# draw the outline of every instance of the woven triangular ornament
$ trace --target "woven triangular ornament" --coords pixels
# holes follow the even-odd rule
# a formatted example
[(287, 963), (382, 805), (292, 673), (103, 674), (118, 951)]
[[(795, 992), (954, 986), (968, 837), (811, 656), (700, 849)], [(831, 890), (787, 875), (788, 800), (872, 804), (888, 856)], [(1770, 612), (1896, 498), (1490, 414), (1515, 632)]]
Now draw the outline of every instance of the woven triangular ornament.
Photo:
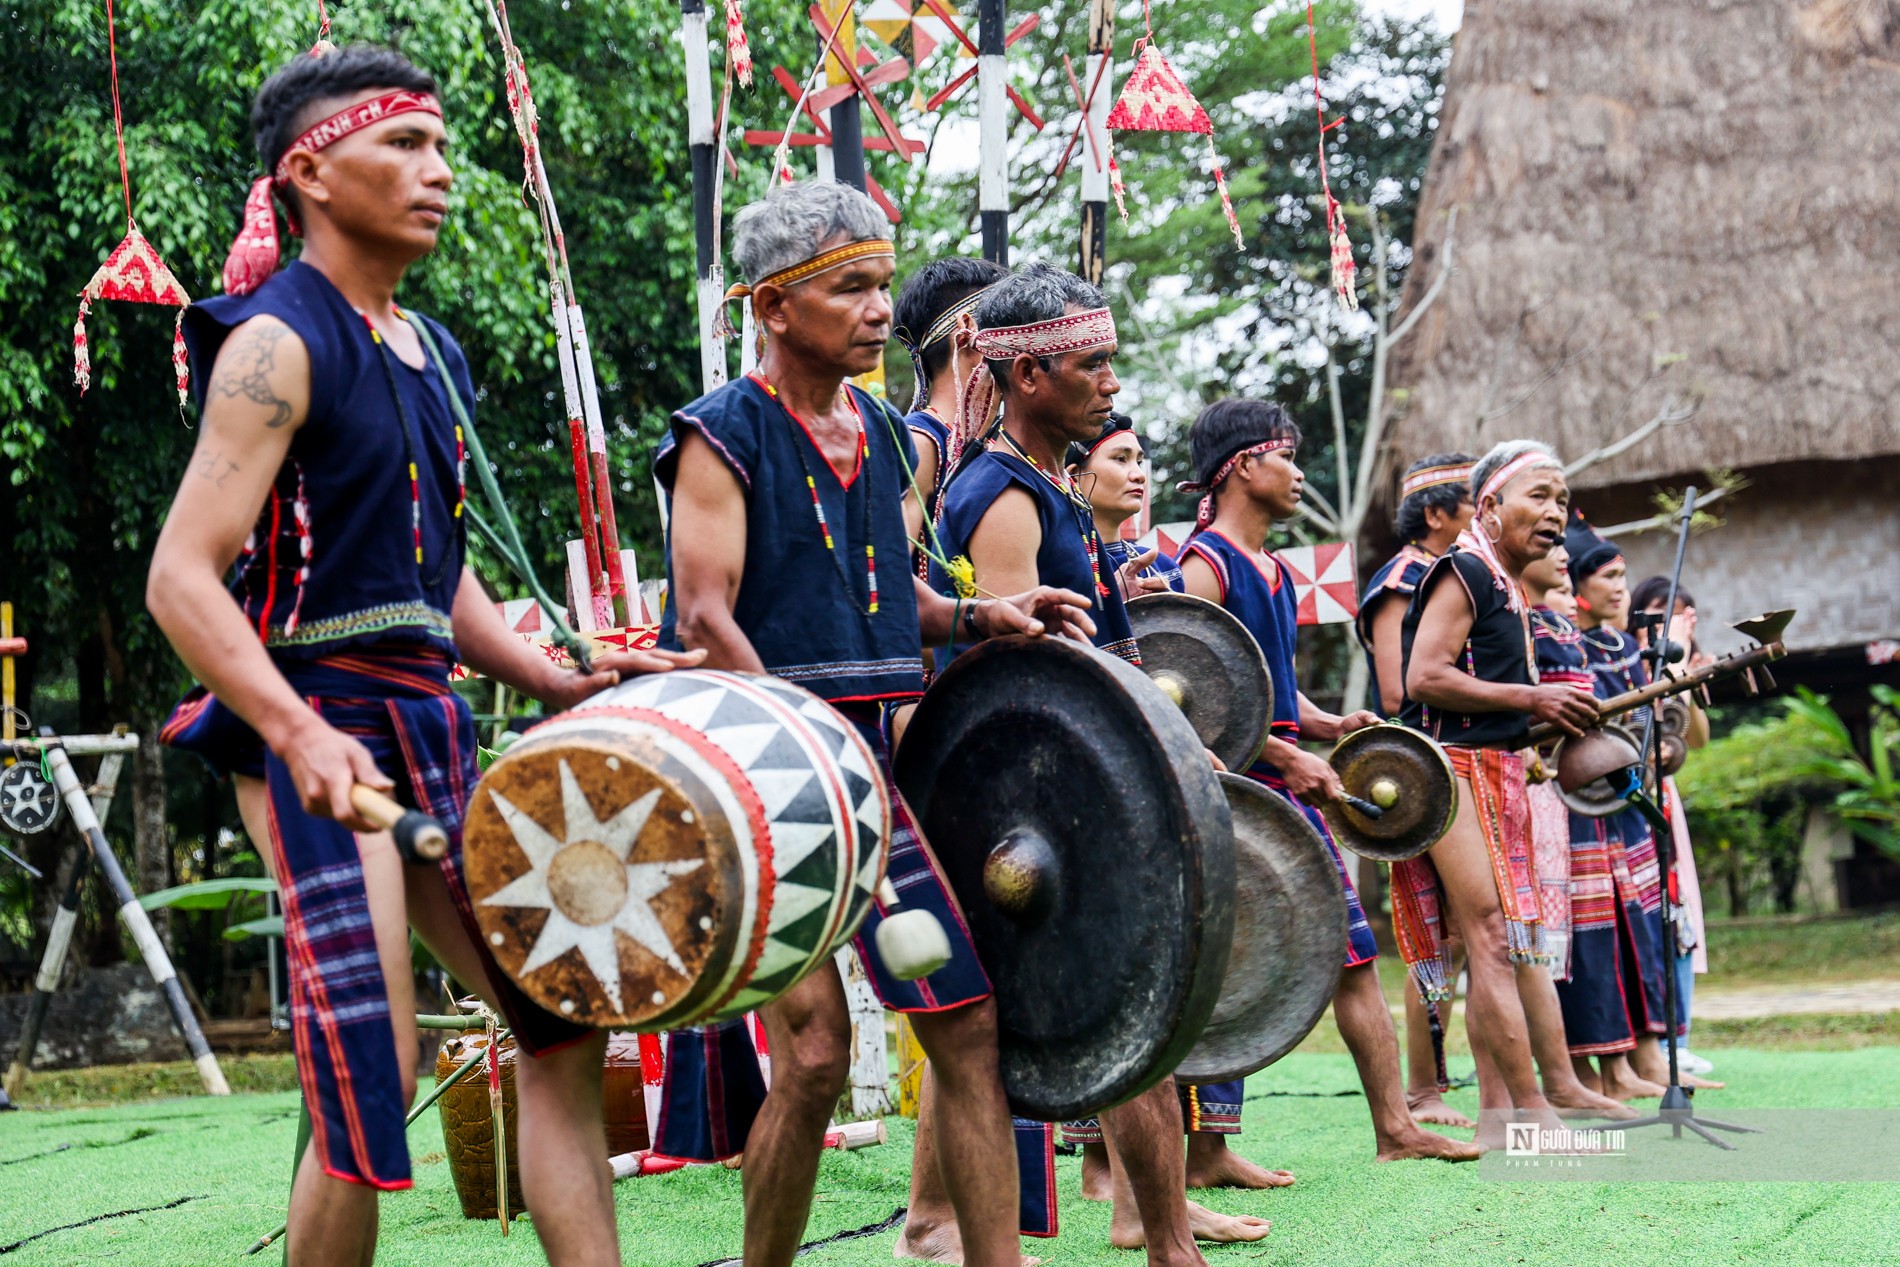
[[(1143, 40), (1137, 59), (1107, 120), (1111, 130), (1186, 132), (1207, 135), (1211, 166), (1222, 208), (1238, 247), (1245, 245), (1226, 186), (1223, 169), (1213, 142), (1211, 119), (1151, 38)], [(1111, 158), (1111, 177), (1123, 221), (1127, 218), (1120, 185), (1120, 171)]]
[(75, 381), (82, 395), (90, 385), (91, 369), (85, 322), (93, 302), (101, 299), (172, 306), (180, 310), (174, 325), (173, 360), (180, 408), (187, 402), (188, 362), (182, 335), (182, 317), (191, 300), (143, 234), (134, 226), (114, 249), (81, 292), (74, 330)]
[(1124, 130), (1190, 132), (1212, 135), (1212, 125), (1208, 115), (1155, 44), (1150, 41), (1141, 51), (1108, 118), (1110, 128)]

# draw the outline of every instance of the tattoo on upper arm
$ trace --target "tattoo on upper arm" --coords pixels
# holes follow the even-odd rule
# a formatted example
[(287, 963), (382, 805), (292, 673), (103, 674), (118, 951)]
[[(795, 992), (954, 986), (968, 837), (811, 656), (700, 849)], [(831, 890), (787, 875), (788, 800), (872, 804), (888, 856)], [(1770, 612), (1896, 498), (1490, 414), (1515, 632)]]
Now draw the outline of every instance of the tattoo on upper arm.
[(265, 421), (267, 427), (274, 429), (287, 424), (292, 418), (292, 405), (277, 395), (270, 377), (275, 372), (277, 344), (292, 331), (281, 325), (255, 325), (220, 359), (209, 390), (217, 396), (232, 399), (243, 397), (272, 411)]
[(193, 457), (193, 470), (200, 478), (213, 482), (215, 487), (223, 487), (229, 476), (239, 470), (238, 464), (224, 457), (223, 452), (205, 453), (201, 451)]

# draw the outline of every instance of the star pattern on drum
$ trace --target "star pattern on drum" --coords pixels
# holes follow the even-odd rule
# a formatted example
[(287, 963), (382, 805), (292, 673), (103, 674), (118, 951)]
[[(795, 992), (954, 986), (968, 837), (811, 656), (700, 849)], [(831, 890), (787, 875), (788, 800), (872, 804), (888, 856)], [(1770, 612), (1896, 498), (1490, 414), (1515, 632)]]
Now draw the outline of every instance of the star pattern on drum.
[[(828, 937), (837, 924), (840, 842), (855, 832), (853, 888), (844, 925), (854, 929), (869, 905), (881, 868), (889, 815), (883, 784), (863, 741), (840, 715), (820, 700), (782, 682), (704, 671), (643, 678), (615, 690), (619, 699), (648, 708), (699, 732), (734, 758), (759, 796), (776, 878), (765, 940), (753, 972), (753, 987), (735, 996), (734, 1005), (757, 1005), (800, 976), (836, 948)], [(837, 786), (821, 775), (823, 753), (836, 762)]]
[(650, 904), (678, 877), (702, 867), (700, 859), (640, 863), (628, 860), (660, 797), (660, 789), (653, 789), (601, 822), (565, 758), (559, 762), (564, 816), (563, 835), (558, 837), (495, 790), (489, 793), (531, 868), (483, 901), (483, 905), (545, 909), (549, 916), (520, 972), (530, 973), (576, 948), (617, 1012), (623, 1008), (617, 930), (682, 975), (687, 971)]

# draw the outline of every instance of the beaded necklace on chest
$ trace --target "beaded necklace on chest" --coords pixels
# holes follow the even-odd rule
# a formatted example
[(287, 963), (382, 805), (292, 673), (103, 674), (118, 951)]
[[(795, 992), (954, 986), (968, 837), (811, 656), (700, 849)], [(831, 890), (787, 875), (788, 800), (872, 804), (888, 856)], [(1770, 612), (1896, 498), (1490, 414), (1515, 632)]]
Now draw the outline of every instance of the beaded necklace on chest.
[[(420, 494), (418, 448), (415, 429), (398, 382), (394, 354), (367, 314), (358, 310), (379, 353), (402, 433), (412, 500), (412, 532), (415, 558), (419, 571), (424, 563), (422, 535), (422, 506)], [(466, 490), (466, 438), (458, 421), (454, 428), (456, 441), (457, 497), (452, 517), (456, 530), (462, 530)], [(453, 549), (446, 552), (436, 572), (426, 583), (432, 587), (444, 578), (455, 553)], [(401, 321), (410, 322), (409, 316), (398, 307), (393, 310)], [(453, 383), (444, 381), (443, 391), (456, 391)]]
[(1032, 457), (1007, 429), (999, 429), (999, 433), (1010, 449), (1062, 495), (1075, 515), (1089, 561), (1098, 604), (1110, 594), (1102, 573), (1100, 563), (1102, 548), (1099, 536), (1095, 528), (1092, 508), (1086, 499), (1077, 492), (1072, 480), (1059, 480)]
[[(793, 437), (793, 442), (810, 495), (817, 523), (827, 551), (837, 571), (847, 598), (861, 616), (875, 615), (879, 609), (879, 592), (871, 520), (871, 491), (867, 489), (863, 498), (860, 519), (860, 531), (864, 546), (868, 605), (860, 605), (849, 579), (848, 570), (829, 526), (812, 468), (803, 448)], [(867, 429), (855, 401), (847, 389), (841, 388), (857, 422), (858, 475), (869, 480), (870, 455)], [(809, 437), (810, 431), (769, 380), (756, 373), (750, 376)], [(848, 506), (850, 489), (827, 463), (844, 492)]]
[(1617, 669), (1627, 688), (1634, 689), (1638, 688), (1631, 669), (1635, 657), (1624, 656), (1626, 646), (1619, 632), (1615, 634), (1615, 641), (1607, 643), (1592, 635), (1592, 630), (1579, 629), (1582, 639), (1597, 650), (1609, 655), (1623, 657), (1617, 661), (1605, 661), (1604, 667)]

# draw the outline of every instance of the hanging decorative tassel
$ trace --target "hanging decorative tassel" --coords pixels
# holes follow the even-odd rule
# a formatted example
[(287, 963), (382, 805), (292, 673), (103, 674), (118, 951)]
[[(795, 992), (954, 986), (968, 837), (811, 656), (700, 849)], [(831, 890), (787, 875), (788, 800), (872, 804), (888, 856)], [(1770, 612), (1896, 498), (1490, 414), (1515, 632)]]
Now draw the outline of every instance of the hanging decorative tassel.
[(1222, 167), (1210, 132), (1208, 138), (1211, 164), (1219, 198), (1224, 214), (1238, 248), (1244, 249), (1245, 244), (1233, 205), (1230, 198)]
[(331, 21), (323, 0), (317, 0), (319, 19), (319, 31), (315, 42), (310, 50), (310, 56), (320, 57), (335, 52), (337, 47), (330, 39)]
[(184, 410), (188, 402), (189, 360), (187, 348), (182, 335), (182, 322), (185, 312), (185, 308), (180, 308), (175, 318), (172, 356), (175, 378), (175, 384), (180, 410)]
[(1316, 23), (1312, 2), (1307, 0), (1309, 45), (1318, 131), (1317, 154), (1319, 176), (1326, 203), (1327, 232), (1330, 252), (1331, 286), (1346, 311), (1357, 311), (1359, 307), (1355, 280), (1356, 268), (1340, 205), (1331, 192), (1326, 156), (1326, 134), (1344, 122), (1344, 115), (1330, 123), (1326, 122), (1317, 49)]
[(91, 370), (88, 340), (85, 327), (85, 322), (90, 310), (91, 299), (89, 293), (81, 292), (73, 333), (75, 365), (75, 381), (82, 396), (88, 390), (91, 380)]
[[(1136, 61), (1106, 122), (1111, 130), (1199, 133), (1207, 137), (1212, 171), (1223, 212), (1238, 246), (1245, 246), (1215, 145), (1211, 119), (1155, 42), (1149, 13), (1146, 34), (1136, 42)], [(1124, 190), (1119, 168), (1111, 154), (1109, 165), (1111, 187), (1123, 222), (1128, 221)]]
[(1331, 287), (1347, 311), (1358, 311), (1359, 305), (1356, 290), (1356, 266), (1343, 215), (1336, 201), (1329, 200)]
[(114, 123), (128, 231), (81, 291), (73, 331), (75, 382), (83, 397), (92, 380), (89, 344), (85, 323), (94, 301), (101, 299), (179, 307), (180, 311), (174, 325), (173, 358), (181, 412), (187, 400), (188, 362), (182, 338), (182, 314), (191, 301), (181, 285), (137, 227), (132, 214), (132, 201), (123, 135), (123, 122), (116, 65), (116, 24), (111, 0), (106, 1)]
[(753, 82), (753, 64), (744, 26), (741, 0), (724, 0), (727, 30), (726, 43), (729, 67), (743, 87), (750, 88)]

